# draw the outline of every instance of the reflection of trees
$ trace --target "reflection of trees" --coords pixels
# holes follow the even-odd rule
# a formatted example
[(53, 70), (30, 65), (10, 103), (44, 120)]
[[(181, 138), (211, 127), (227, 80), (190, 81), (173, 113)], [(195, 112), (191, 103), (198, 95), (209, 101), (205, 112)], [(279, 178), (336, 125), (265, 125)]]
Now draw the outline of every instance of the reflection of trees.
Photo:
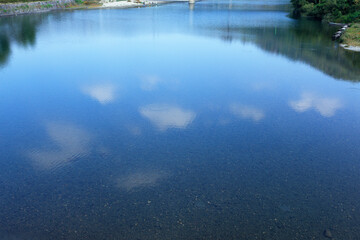
[(353, 81), (360, 81), (360, 54), (345, 50), (339, 47), (331, 40), (331, 36), (335, 29), (323, 23), (303, 20), (287, 26), (283, 26), (279, 28), (269, 26), (261, 27), (239, 27), (231, 28), (230, 34), (228, 25), (223, 27), (220, 32), (222, 39), (225, 35), (227, 40), (230, 36), (233, 40), (238, 39), (244, 42), (250, 42), (254, 43), (259, 47), (267, 51), (285, 56), (293, 60), (297, 60), (305, 62), (327, 74), (335, 78)]
[(6, 35), (5, 35), (2, 33), (0, 33), (0, 67), (3, 64), (5, 64), (10, 54), (10, 45), (9, 40)]
[(11, 51), (11, 43), (15, 42), (24, 47), (30, 46), (34, 46), (36, 42), (36, 34), (38, 25), (48, 16), (45, 14), (40, 14), (42, 15), (20, 16), (5, 18), (0, 19), (0, 66), (6, 63), (10, 55)]
[(268, 51), (278, 53), (294, 60), (298, 60), (303, 61), (331, 76), (337, 78), (355, 81), (360, 81), (360, 54), (353, 53), (340, 48), (334, 49), (334, 43), (330, 39), (332, 31), (328, 26), (317, 23), (306, 21), (302, 21), (292, 27), (283, 29), (278, 29), (275, 34), (274, 28), (245, 30), (246, 32), (252, 32), (257, 36), (254, 42), (262, 48)]
[[(285, 18), (283, 13), (287, 5), (279, 4), (275, 4), (267, 6), (259, 5), (247, 5), (243, 3), (234, 3), (230, 6), (228, 2), (219, 0), (214, 4), (208, 4), (208, 2), (203, 2), (196, 6), (193, 14), (196, 34), (203, 33), (217, 37), (221, 37), (225, 41), (230, 43), (237, 40), (254, 43), (259, 47), (272, 53), (279, 54), (296, 61), (302, 61), (310, 65), (335, 78), (356, 81), (360, 81), (360, 54), (348, 51), (341, 48), (337, 48), (335, 43), (331, 40), (331, 36), (335, 29), (319, 22), (309, 21), (291, 21)], [(38, 26), (48, 18), (49, 14), (38, 14), (40, 15), (19, 16), (0, 19), (0, 66), (6, 63), (11, 53), (11, 46), (14, 42), (22, 46), (33, 46), (36, 42), (36, 34)], [(123, 26), (121, 29), (127, 29), (125, 34), (129, 34), (135, 30), (140, 28), (135, 25), (128, 25), (137, 21), (133, 21)], [(50, 13), (53, 19), (59, 18), (62, 14)]]
[(36, 35), (36, 28), (39, 21), (35, 20), (32, 18), (29, 19), (22, 19), (21, 23), (20, 21), (18, 32), (17, 30), (15, 37), (18, 43), (19, 43), (24, 46), (30, 45), (31, 46), (35, 45)]

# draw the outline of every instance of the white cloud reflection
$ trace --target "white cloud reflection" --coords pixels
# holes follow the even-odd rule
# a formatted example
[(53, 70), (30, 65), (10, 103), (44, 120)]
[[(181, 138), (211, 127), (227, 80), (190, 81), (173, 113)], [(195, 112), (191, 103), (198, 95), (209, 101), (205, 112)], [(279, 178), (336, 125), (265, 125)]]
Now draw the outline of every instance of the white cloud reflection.
[(230, 106), (230, 112), (234, 114), (236, 116), (245, 119), (249, 119), (254, 121), (257, 122), (261, 120), (265, 117), (265, 115), (264, 111), (258, 108), (252, 106), (236, 103), (231, 105)]
[(110, 84), (96, 84), (98, 85), (87, 86), (83, 88), (83, 92), (99, 102), (99, 103), (103, 104), (107, 104), (113, 102), (115, 99), (115, 94), (116, 88), (114, 85)]
[(300, 99), (295, 101), (290, 101), (289, 104), (291, 108), (298, 112), (304, 112), (313, 109), (320, 113), (322, 116), (326, 117), (330, 117), (334, 116), (337, 110), (341, 108), (343, 106), (340, 100), (337, 98), (320, 97), (315, 94), (311, 93), (302, 93)]
[(48, 123), (47, 126), (46, 131), (52, 142), (55, 146), (49, 149), (40, 149), (34, 150), (28, 154), (32, 160), (34, 165), (38, 168), (45, 170), (49, 170), (61, 167), (68, 163), (73, 159), (80, 157), (87, 154), (89, 146), (90, 140), (90, 135), (84, 130), (76, 126), (71, 124), (55, 123)]
[(148, 170), (146, 171), (141, 171), (129, 174), (125, 176), (121, 177), (117, 179), (117, 185), (120, 189), (128, 191), (135, 190), (143, 188), (152, 187), (156, 186), (160, 182), (165, 179), (169, 177), (169, 175), (167, 172), (159, 170)]
[(163, 104), (152, 104), (140, 108), (139, 111), (141, 115), (147, 118), (156, 126), (161, 130), (164, 131), (170, 128), (186, 128), (195, 118), (196, 114), (192, 111), (183, 109), (179, 107)]
[(145, 76), (141, 77), (141, 89), (145, 91), (151, 91), (155, 89), (156, 89), (157, 85), (162, 81), (159, 77), (155, 75), (154, 76), (148, 75), (150, 76)]

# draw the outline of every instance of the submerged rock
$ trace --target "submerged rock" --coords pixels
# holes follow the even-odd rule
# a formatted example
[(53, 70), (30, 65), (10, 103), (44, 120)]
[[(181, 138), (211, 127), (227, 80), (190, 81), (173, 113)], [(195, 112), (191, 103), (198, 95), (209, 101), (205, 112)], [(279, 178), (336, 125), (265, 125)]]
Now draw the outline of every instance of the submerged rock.
[(329, 230), (331, 229), (325, 229), (323, 233), (324, 237), (331, 239), (333, 238), (332, 235), (331, 231)]

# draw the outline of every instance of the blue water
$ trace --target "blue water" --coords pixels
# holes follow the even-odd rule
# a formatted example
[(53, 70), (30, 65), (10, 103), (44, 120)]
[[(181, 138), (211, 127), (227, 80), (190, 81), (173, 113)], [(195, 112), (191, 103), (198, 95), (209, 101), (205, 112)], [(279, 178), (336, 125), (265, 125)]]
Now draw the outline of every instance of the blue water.
[(177, 3), (134, 9), (77, 10), (4, 18), (0, 21), (0, 239), (259, 239), (325, 239), (324, 230), (328, 228), (335, 239), (360, 239), (360, 107), (360, 54), (343, 50), (330, 38), (337, 28), (316, 22), (287, 18), (289, 7), (286, 1), (201, 1), (192, 6), (187, 3)]

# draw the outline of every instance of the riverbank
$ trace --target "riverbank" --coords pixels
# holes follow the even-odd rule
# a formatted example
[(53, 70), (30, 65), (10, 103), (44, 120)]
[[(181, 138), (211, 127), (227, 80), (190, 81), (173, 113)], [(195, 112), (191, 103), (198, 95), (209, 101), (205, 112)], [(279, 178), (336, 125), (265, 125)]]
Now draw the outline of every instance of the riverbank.
[(360, 23), (353, 23), (348, 27), (342, 36), (341, 35), (340, 42), (342, 47), (348, 50), (356, 51), (360, 52)]
[(291, 0), (293, 10), (290, 15), (295, 18), (308, 17), (326, 22), (332, 23), (336, 23), (347, 24), (351, 25), (350, 27), (345, 29), (341, 29), (333, 35), (333, 40), (340, 40), (341, 46), (349, 50), (360, 51), (360, 28), (358, 23), (360, 22), (360, 1), (340, 1), (324, 0), (320, 1), (304, 0)]
[(17, 3), (10, 3), (0, 4), (0, 17), (24, 14), (40, 13), (45, 12), (56, 10), (65, 9), (76, 9), (99, 8), (129, 8), (155, 5), (160, 4), (156, 1), (139, 1), (135, 2), (125, 1), (107, 2), (95, 1), (69, 0), (50, 0), (48, 1), (29, 2)]
[(70, 8), (79, 5), (74, 1), (76, 0), (51, 0), (47, 1), (32, 2), (16, 3), (10, 3), (0, 4), (0, 17), (5, 16), (34, 13), (40, 13), (54, 10)]

